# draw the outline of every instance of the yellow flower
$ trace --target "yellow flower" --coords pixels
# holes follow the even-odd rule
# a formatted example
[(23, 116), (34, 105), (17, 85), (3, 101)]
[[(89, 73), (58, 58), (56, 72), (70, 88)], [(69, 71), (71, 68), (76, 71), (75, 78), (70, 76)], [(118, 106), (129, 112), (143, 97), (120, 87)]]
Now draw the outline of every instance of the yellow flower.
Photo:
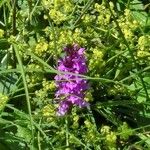
[(36, 54), (40, 56), (42, 56), (44, 52), (46, 52), (48, 48), (48, 44), (44, 41), (40, 41), (36, 46), (35, 51)]
[(49, 105), (44, 106), (42, 110), (43, 116), (45, 117), (54, 116), (55, 114), (55, 109), (52, 105), (48, 104)]
[(88, 91), (85, 96), (85, 101), (90, 102), (88, 101), (93, 101), (93, 98), (91, 92), (93, 91)]
[(102, 59), (103, 57), (103, 52), (97, 49), (94, 49), (93, 51), (93, 55), (95, 59)]
[(130, 16), (130, 10), (129, 9), (125, 9), (125, 13), (123, 14), (127, 17)]
[(143, 51), (150, 51), (150, 44), (149, 46), (150, 40), (150, 36), (146, 35), (139, 37), (138, 42), (138, 48)]
[(117, 138), (116, 134), (115, 133), (111, 131), (110, 133), (106, 135), (106, 141), (111, 143), (115, 143)]
[(56, 86), (54, 81), (46, 81), (46, 79), (44, 79), (42, 83), (44, 89), (48, 90), (53, 91), (55, 90)]
[(8, 98), (7, 96), (2, 94), (1, 92), (0, 95), (0, 111), (4, 109), (5, 105), (7, 104)]
[(150, 57), (150, 52), (139, 50), (137, 53), (137, 57), (142, 58), (146, 57)]
[(0, 37), (1, 39), (4, 35), (4, 30), (0, 29)]
[(51, 9), (49, 12), (49, 14), (51, 18), (56, 24), (60, 24), (61, 22), (66, 20), (67, 19), (66, 15), (61, 12), (60, 11), (55, 9)]

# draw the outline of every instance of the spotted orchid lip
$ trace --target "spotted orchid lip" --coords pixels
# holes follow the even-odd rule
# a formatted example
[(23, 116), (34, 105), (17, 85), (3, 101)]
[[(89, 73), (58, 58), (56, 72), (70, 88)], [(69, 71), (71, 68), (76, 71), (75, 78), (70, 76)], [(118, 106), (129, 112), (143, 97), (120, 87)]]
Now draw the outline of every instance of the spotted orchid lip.
[[(63, 74), (65, 75), (56, 75), (54, 79), (55, 79), (57, 90), (55, 95), (57, 99), (60, 99), (59, 105), (57, 113), (58, 116), (62, 116), (66, 114), (70, 109), (73, 105), (75, 105), (81, 108), (84, 107), (88, 106), (88, 102), (84, 101), (85, 92), (89, 87), (87, 82), (86, 79), (82, 79), (79, 75), (79, 78), (78, 76)], [(57, 70), (60, 71), (69, 72), (79, 74), (86, 74), (88, 69), (86, 63), (86, 59), (84, 54), (85, 48), (81, 48), (78, 44), (72, 44), (74, 45), (69, 45), (64, 48), (66, 55), (58, 60), (58, 65)], [(61, 78), (61, 82), (60, 80)]]

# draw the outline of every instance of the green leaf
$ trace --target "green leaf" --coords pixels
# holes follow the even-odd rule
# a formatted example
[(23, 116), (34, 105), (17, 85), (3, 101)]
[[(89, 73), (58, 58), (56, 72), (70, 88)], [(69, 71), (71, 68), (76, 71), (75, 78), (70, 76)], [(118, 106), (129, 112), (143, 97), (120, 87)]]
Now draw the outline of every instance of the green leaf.
[(148, 133), (147, 136), (144, 134), (140, 133), (140, 134), (137, 135), (150, 146), (150, 139)]
[(31, 141), (32, 137), (31, 130), (30, 130), (26, 127), (24, 127), (17, 125), (17, 131), (16, 136), (17, 136), (24, 139), (27, 143)]
[(150, 24), (150, 19), (149, 15), (145, 12), (144, 7), (144, 6), (141, 1), (137, 0), (134, 0), (130, 5), (130, 9), (132, 10), (132, 14), (136, 20), (144, 26), (148, 26), (146, 25)]

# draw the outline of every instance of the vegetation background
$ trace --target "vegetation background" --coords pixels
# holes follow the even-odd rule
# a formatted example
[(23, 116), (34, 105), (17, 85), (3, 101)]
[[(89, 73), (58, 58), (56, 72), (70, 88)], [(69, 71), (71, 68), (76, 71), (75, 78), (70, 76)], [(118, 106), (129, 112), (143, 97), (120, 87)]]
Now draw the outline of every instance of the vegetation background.
[[(66, 150), (150, 150), (150, 5), (149, 0), (70, 0), (0, 0), (0, 150)], [(58, 59), (63, 56), (63, 47), (67, 44), (72, 44), (77, 43), (82, 47), (86, 48), (87, 65), (89, 69), (88, 74), (84, 77), (90, 82), (90, 87), (86, 94), (86, 99), (90, 104), (89, 109), (72, 108), (71, 112), (63, 117), (56, 116), (56, 112), (58, 105), (54, 95), (56, 90), (54, 77), (58, 72), (56, 68)]]

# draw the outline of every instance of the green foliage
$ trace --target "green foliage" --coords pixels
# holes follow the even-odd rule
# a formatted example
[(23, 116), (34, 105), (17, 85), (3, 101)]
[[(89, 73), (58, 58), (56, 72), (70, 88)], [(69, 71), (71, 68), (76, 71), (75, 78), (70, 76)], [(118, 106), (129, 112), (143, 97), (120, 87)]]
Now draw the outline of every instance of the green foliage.
[[(39, 0), (35, 1), (29, 0), (1, 0), (0, 3), (0, 99), (0, 150), (12, 150), (17, 149), (22, 150), (27, 149), (36, 150), (56, 150), (70, 150), (74, 149), (93, 150), (142, 149), (150, 149), (149, 131), (150, 129), (150, 57), (150, 32), (149, 28), (150, 24), (149, 7), (149, 3), (145, 1), (133, 0), (128, 0), (128, 2), (121, 0), (116, 1), (78, 0)], [(88, 74), (84, 77), (89, 81), (90, 87), (86, 94), (85, 100), (89, 102), (90, 106), (84, 109), (73, 107), (71, 111), (64, 117), (55, 116), (58, 105), (55, 95), (56, 88), (54, 80), (54, 76), (59, 73), (56, 69), (58, 59), (64, 55), (62, 50), (65, 45), (76, 43), (86, 48), (87, 65), (89, 69)]]

